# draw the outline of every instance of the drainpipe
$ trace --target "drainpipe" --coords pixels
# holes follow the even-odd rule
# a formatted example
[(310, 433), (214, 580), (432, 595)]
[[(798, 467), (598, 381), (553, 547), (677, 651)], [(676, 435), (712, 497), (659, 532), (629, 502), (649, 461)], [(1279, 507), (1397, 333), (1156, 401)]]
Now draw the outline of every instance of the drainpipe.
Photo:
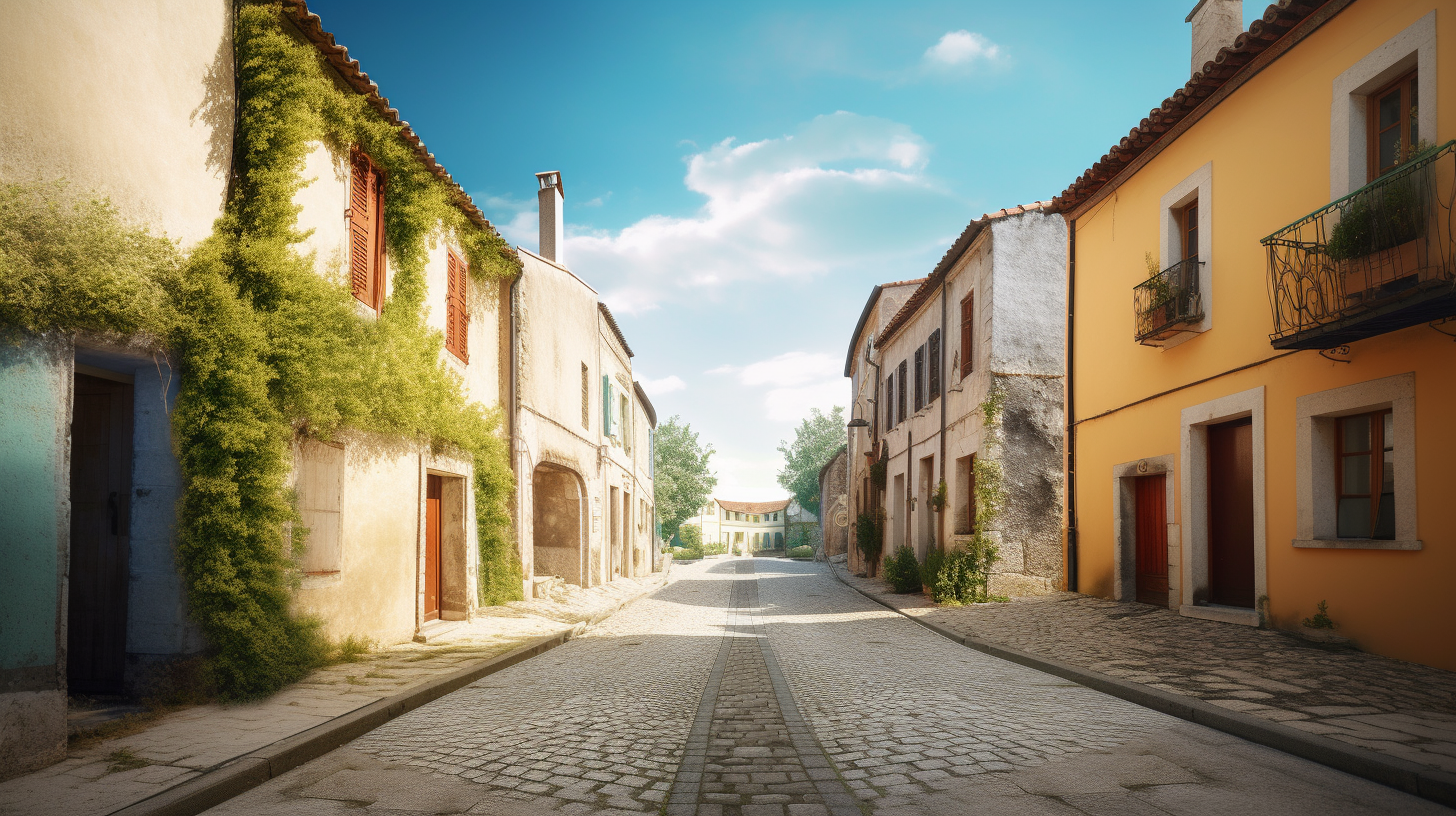
[(517, 490), (514, 506), (515, 525), (518, 549), (522, 544), (522, 515), (521, 498), (525, 493), (523, 486), (518, 450), (518, 427), (519, 423), (517, 399), (518, 353), (518, 289), (523, 273), (516, 276), (509, 287), (509, 375), (507, 387), (507, 404), (508, 408), (505, 412), (508, 424), (509, 454), (513, 476)]
[[(939, 358), (936, 362), (940, 372), (938, 399), (940, 403), (939, 463), (940, 482), (945, 482), (946, 465), (945, 461), (947, 445), (946, 438), (946, 421), (947, 417), (945, 380), (948, 373), (943, 365), (947, 335), (946, 331), (947, 309), (946, 291), (948, 284), (948, 272), (942, 279), (941, 298), (941, 317)], [(941, 549), (945, 549), (945, 535), (944, 531), (946, 508), (942, 507), (937, 519), (937, 544)]]
[(1078, 559), (1078, 539), (1076, 503), (1076, 441), (1074, 373), (1074, 356), (1076, 233), (1076, 220), (1069, 220), (1067, 328), (1066, 343), (1067, 349), (1065, 382), (1067, 464), (1066, 489), (1067, 525), (1067, 552), (1066, 589), (1072, 592), (1078, 591), (1079, 578)]

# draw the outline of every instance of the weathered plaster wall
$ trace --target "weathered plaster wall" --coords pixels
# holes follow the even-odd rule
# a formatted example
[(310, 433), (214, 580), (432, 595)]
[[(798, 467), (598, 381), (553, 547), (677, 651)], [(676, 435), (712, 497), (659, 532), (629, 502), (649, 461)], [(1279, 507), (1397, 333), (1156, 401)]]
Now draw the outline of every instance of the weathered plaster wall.
[(990, 367), (996, 373), (1022, 373), (1060, 376), (1065, 368), (1066, 274), (1066, 221), (1059, 215), (1029, 212), (1015, 217), (1000, 219), (992, 224), (994, 250), (991, 254), (995, 293), (991, 300)]
[(425, 500), (419, 451), (407, 443), (361, 434), (351, 434), (344, 439), (346, 455), (340, 518), (342, 547), (338, 576), (306, 576), (294, 599), (298, 612), (317, 615), (323, 622), (327, 637), (365, 636), (385, 644), (409, 641), (415, 633), (420, 548), (423, 532), (420, 511)]
[(164, 0), (144, 4), (114, 3), (103, 0), (60, 0), (44, 3), (0, 3), (0, 137), (0, 177), (7, 181), (66, 178), (81, 190), (106, 194), (128, 217), (156, 227), (188, 246), (209, 234), (222, 207), (230, 158), (233, 121), (233, 74), (231, 60), (230, 4), (224, 0)]
[(66, 557), (69, 550), (69, 435), (72, 376), (70, 343), (48, 337), (24, 339), (19, 345), (0, 344), (0, 439), (5, 439), (5, 453), (0, 458), (0, 548), (4, 568), (0, 570), (0, 779), (63, 759), (66, 746), (64, 672), (65, 631), (64, 626)]

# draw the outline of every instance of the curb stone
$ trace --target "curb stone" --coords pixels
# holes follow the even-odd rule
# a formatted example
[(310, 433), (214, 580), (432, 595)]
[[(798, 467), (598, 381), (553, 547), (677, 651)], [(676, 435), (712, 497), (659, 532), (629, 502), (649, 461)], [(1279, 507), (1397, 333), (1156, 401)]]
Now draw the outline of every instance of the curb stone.
[(108, 816), (195, 816), (314, 759), (336, 749), (402, 715), (490, 675), (552, 649), (581, 635), (584, 631), (666, 584), (667, 570), (663, 571), (660, 579), (608, 609), (555, 634), (537, 638), (502, 655), (430, 680), (416, 687), (379, 700), (244, 755), (177, 786), (112, 812)]
[(1456, 774), (1439, 771), (1405, 760), (1384, 755), (1208, 703), (1200, 699), (1173, 694), (1050, 658), (995, 644), (970, 636), (962, 635), (937, 624), (906, 613), (882, 599), (848, 583), (831, 564), (831, 571), (838, 582), (880, 605), (952, 641), (983, 653), (1056, 676), (1120, 699), (1330, 767), (1450, 807), (1456, 807)]

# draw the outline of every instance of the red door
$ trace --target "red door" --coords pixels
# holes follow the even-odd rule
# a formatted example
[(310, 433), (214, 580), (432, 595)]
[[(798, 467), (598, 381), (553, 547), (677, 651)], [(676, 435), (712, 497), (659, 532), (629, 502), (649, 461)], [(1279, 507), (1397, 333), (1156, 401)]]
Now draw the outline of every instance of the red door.
[(440, 616), (441, 570), (441, 515), (442, 477), (435, 475), (427, 475), (425, 571), (424, 621), (438, 620)]
[(71, 539), (68, 600), (68, 686), (74, 692), (101, 694), (121, 693), (124, 673), (129, 576), (129, 519), (132, 453), (132, 385), (77, 374), (75, 378), (71, 440)]
[(1166, 607), (1168, 603), (1168, 557), (1166, 515), (1166, 478), (1165, 473), (1135, 478), (1136, 601)]
[(1252, 420), (1247, 418), (1208, 427), (1209, 482), (1208, 509), (1209, 603), (1253, 609), (1255, 601), (1254, 572), (1254, 522)]

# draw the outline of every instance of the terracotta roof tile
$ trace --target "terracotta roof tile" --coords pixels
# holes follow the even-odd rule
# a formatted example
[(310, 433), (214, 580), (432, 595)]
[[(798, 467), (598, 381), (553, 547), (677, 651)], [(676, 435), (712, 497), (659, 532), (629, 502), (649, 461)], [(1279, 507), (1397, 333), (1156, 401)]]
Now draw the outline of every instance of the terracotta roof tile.
[(399, 130), (400, 135), (427, 169), (450, 186), (453, 203), (477, 226), (495, 232), (494, 227), (473, 202), (469, 196), (427, 149), (408, 123), (400, 118), (398, 110), (391, 108), (377, 86), (360, 67), (359, 61), (349, 58), (347, 48), (337, 44), (333, 35), (322, 28), (320, 17), (309, 10), (305, 0), (282, 0), (283, 10), (307, 40), (316, 47), (328, 63), (352, 89), (366, 97), (368, 104)]
[(1328, 4), (1336, 10), (1345, 5), (1347, 0), (1281, 0), (1267, 8), (1262, 17), (1251, 24), (1248, 30), (1237, 37), (1232, 45), (1224, 47), (1177, 91), (1156, 108), (1090, 168), (1052, 201), (1052, 210), (1067, 213), (1093, 196), (1189, 115), (1258, 56), (1290, 31)]
[(875, 341), (876, 347), (881, 347), (892, 339), (905, 326), (916, 311), (934, 295), (937, 286), (985, 227), (997, 220), (1030, 212), (1051, 211), (1052, 201), (1038, 201), (985, 214), (978, 219), (972, 221), (952, 244), (930, 275), (923, 279), (921, 284), (881, 331)]
[(770, 502), (738, 502), (716, 499), (714, 500), (726, 510), (738, 512), (762, 514), (785, 510), (792, 500), (786, 499)]
[(613, 315), (605, 303), (598, 302), (600, 313), (602, 313), (615, 336), (622, 346), (629, 358), (636, 357), (628, 344)]

